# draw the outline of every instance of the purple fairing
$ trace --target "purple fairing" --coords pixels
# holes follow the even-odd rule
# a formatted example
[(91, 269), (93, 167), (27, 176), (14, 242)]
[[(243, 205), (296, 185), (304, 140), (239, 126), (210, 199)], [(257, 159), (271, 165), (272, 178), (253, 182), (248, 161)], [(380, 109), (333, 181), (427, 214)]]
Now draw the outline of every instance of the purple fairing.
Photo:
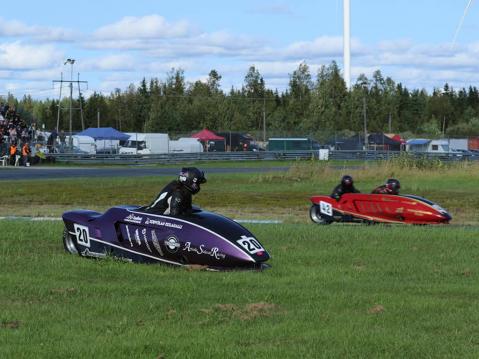
[(119, 206), (107, 210), (103, 215), (93, 211), (80, 210), (63, 213), (63, 219), (65, 224), (64, 241), (65, 249), (69, 252), (91, 257), (103, 257), (109, 254), (135, 262), (164, 263), (176, 265), (202, 265), (217, 269), (240, 268), (261, 268), (269, 258), (269, 254), (251, 232), (239, 224), (228, 218), (207, 211), (195, 210), (189, 215), (175, 217), (166, 215), (158, 215), (142, 211), (140, 207), (132, 206)]

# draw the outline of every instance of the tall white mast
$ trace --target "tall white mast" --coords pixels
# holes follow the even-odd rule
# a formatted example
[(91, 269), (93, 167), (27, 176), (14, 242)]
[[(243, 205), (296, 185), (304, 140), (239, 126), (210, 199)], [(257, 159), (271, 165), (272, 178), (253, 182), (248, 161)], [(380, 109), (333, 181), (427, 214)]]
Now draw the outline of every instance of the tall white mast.
[(344, 78), (346, 85), (347, 89), (349, 89), (351, 85), (350, 62), (351, 55), (350, 50), (350, 0), (343, 0), (343, 58), (344, 74)]

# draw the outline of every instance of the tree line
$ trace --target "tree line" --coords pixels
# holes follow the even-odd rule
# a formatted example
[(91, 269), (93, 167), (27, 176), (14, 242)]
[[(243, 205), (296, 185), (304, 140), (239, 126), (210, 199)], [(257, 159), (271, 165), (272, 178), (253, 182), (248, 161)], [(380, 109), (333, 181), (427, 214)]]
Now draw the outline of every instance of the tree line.
[[(73, 108), (82, 107), (85, 127), (96, 127), (99, 119), (101, 127), (110, 126), (125, 132), (167, 132), (173, 134), (184, 134), (204, 128), (220, 131), (228, 130), (250, 132), (260, 137), (265, 123), (268, 135), (309, 135), (323, 140), (333, 134), (348, 134), (354, 132), (363, 132), (366, 126), (367, 132), (391, 132), (409, 135), (448, 136), (466, 136), (479, 135), (479, 91), (474, 85), (468, 88), (454, 89), (447, 84), (428, 93), (425, 89), (410, 89), (388, 77), (384, 77), (380, 70), (375, 71), (371, 78), (360, 75), (349, 91), (335, 61), (326, 66), (322, 66), (314, 76), (307, 64), (303, 62), (289, 76), (289, 86), (283, 91), (268, 89), (263, 77), (255, 66), (251, 66), (245, 76), (243, 86), (225, 91), (221, 89), (221, 75), (215, 70), (211, 70), (206, 81), (187, 82), (182, 69), (172, 69), (164, 79), (143, 79), (138, 85), (130, 84), (125, 90), (117, 89), (107, 96), (96, 92), (88, 98), (74, 99)], [(69, 99), (63, 99), (61, 103), (54, 99), (37, 100), (28, 95), (19, 100), (10, 95), (6, 101), (16, 106), (17, 110), (26, 121), (34, 121), (48, 129), (56, 128), (58, 107), (62, 108), (60, 126), (67, 131)], [(81, 130), (80, 112), (75, 110), (73, 114), (74, 130)]]

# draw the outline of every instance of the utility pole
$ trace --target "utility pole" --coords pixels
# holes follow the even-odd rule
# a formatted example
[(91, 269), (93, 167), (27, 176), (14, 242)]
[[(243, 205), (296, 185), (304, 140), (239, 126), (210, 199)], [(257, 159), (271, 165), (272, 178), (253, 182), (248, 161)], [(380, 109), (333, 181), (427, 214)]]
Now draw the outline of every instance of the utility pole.
[(69, 86), (70, 87), (70, 91), (69, 112), (69, 131), (70, 135), (69, 140), (69, 144), (70, 150), (73, 146), (72, 129), (72, 118), (73, 110), (72, 106), (73, 86), (73, 65), (75, 61), (74, 59), (67, 59), (66, 63), (65, 64), (69, 63), (71, 66), (71, 74)]
[(367, 132), (367, 121), (366, 102), (366, 98), (364, 95), (363, 100), (363, 118), (364, 124), (363, 122), (364, 128), (364, 148), (366, 151), (368, 147)]
[(266, 101), (264, 97), (263, 98), (263, 141), (265, 144), (266, 140), (266, 105)]
[(100, 111), (101, 110), (97, 109), (97, 127), (100, 128)]
[(82, 130), (83, 131), (85, 130), (83, 113), (82, 98), (80, 88), (80, 74), (78, 73), (77, 79), (78, 89), (79, 103), (81, 120)]
[(56, 127), (57, 131), (59, 130), (60, 114), (61, 101), (62, 91), (63, 75), (63, 71), (61, 74), (61, 78), (60, 82), (61, 84), (59, 94), (59, 100), (58, 105), (57, 118)]
[(389, 133), (392, 133), (392, 122), (391, 113), (389, 113), (388, 120), (388, 125)]
[(82, 110), (80, 84), (88, 84), (88, 81), (79, 81), (79, 73), (78, 78), (75, 82), (73, 79), (73, 64), (75, 63), (75, 59), (68, 58), (64, 63), (64, 65), (71, 64), (70, 74), (71, 72), (70, 81), (63, 79), (63, 71), (61, 74), (61, 80), (53, 80), (53, 83), (60, 83), (59, 100), (57, 118), (57, 131), (59, 130), (60, 124), (60, 112), (62, 109), (61, 104), (63, 83), (68, 83), (70, 88), (69, 111), (69, 146), (71, 150), (72, 145), (73, 137), (72, 139), (73, 125), (73, 83), (77, 83), (78, 88), (79, 92), (79, 97), (80, 107), (75, 109), (79, 109), (81, 113), (81, 122), (82, 128), (84, 131), (83, 109)]

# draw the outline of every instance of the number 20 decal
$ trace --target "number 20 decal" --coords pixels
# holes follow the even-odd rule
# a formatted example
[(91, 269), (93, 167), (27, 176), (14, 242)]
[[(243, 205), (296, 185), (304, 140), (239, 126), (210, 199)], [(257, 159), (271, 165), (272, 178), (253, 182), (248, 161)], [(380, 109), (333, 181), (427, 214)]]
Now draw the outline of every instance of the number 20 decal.
[(238, 243), (251, 254), (254, 254), (258, 252), (265, 251), (264, 249), (258, 241), (253, 237), (248, 237), (244, 235), (236, 242)]
[(76, 235), (78, 244), (82, 245), (89, 248), (90, 246), (90, 240), (89, 236), (88, 227), (76, 224), (74, 224), (75, 233)]

